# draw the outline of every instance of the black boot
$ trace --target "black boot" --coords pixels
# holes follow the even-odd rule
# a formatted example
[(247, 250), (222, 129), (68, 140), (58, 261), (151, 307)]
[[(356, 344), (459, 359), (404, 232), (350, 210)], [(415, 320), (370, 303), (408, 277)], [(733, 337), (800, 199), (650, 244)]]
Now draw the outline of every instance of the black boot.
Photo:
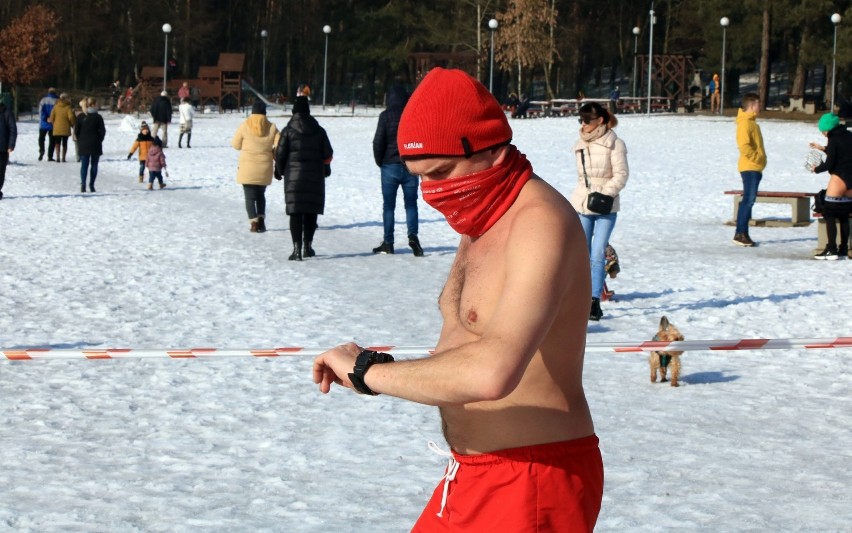
[(260, 233), (266, 232), (265, 219), (265, 217), (261, 215), (258, 215), (257, 226), (257, 232)]
[(191, 133), (187, 133), (187, 148), (191, 148), (190, 144), (191, 140)]
[(303, 257), (307, 258), (312, 257), (314, 257), (316, 254), (313, 248), (312, 247), (312, 241), (305, 241), (304, 246)]
[(184, 134), (182, 132), (179, 136), (179, 142), (178, 147), (181, 148), (182, 148), (182, 139)]
[(302, 243), (298, 241), (294, 241), (294, 249), (292, 254), (288, 258), (288, 260), (293, 261), (302, 261)]
[(600, 304), (600, 298), (592, 298), (592, 300), (589, 318), (590, 321), (599, 321), (603, 315)]
[(93, 192), (92, 193), (96, 192), (94, 184), (95, 182), (94, 180), (90, 180), (89, 185), (89, 192)]
[(423, 256), (424, 253), (417, 236), (411, 233), (408, 237), (409, 247), (412, 249), (414, 256), (419, 257)]

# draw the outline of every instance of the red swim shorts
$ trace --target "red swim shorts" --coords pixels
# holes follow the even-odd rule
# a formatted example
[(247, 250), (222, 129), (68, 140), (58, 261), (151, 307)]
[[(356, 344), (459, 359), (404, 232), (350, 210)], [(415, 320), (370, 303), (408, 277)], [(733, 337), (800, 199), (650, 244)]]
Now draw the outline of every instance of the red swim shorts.
[(476, 455), (452, 454), (457, 464), (456, 470), (451, 459), (448, 474), (435, 490), (432, 497), (412, 530), (413, 533), (452, 532), (500, 532), (515, 533), (574, 532), (593, 531), (600, 510), (603, 490), (603, 465), (597, 437), (592, 435), (580, 439), (497, 451)]

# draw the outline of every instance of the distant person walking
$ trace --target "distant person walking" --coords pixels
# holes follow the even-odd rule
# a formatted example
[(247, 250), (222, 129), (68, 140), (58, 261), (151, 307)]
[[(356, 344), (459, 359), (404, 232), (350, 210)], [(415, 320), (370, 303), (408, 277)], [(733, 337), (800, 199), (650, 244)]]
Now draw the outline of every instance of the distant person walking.
[[(606, 274), (606, 248), (615, 225), (620, 207), (620, 193), (625, 188), (629, 174), (626, 145), (613, 130), (618, 124), (618, 119), (596, 101), (581, 105), (579, 112), (579, 139), (574, 146), (577, 174), (577, 183), (569, 201), (578, 214), (586, 237), (586, 243), (590, 258), (591, 278), (591, 299), (589, 320), (598, 321), (604, 316), (600, 305)], [(590, 195), (600, 193), (612, 199), (608, 210), (589, 202)]]
[(711, 113), (721, 112), (721, 92), (720, 79), (718, 74), (714, 73), (709, 86)]
[(181, 100), (186, 99), (188, 100), (190, 96), (191, 91), (188, 82), (184, 81), (178, 91), (177, 97)]
[(43, 160), (45, 149), (45, 137), (48, 141), (47, 151), (49, 160), (53, 161), (54, 147), (53, 128), (49, 120), (50, 115), (58, 100), (56, 89), (51, 87), (48, 91), (47, 95), (42, 98), (39, 103), (39, 115), (40, 117), (38, 143), (39, 149), (39, 161)]
[(408, 242), (415, 256), (423, 256), (423, 251), (418, 238), (418, 210), (417, 206), (419, 178), (409, 173), (401, 161), (397, 144), (397, 134), (400, 118), (408, 98), (408, 94), (403, 87), (396, 85), (389, 90), (387, 97), (387, 108), (379, 115), (377, 127), (373, 140), (373, 152), (375, 161), (381, 170), (381, 186), (383, 201), (383, 223), (384, 231), (382, 244), (372, 249), (373, 253), (394, 254), (394, 232), (397, 191), (402, 187), (406, 218)]
[(3, 196), (2, 190), (5, 180), (6, 170), (10, 155), (15, 150), (17, 135), (17, 127), (14, 112), (7, 108), (3, 100), (0, 100), (0, 200)]
[(134, 153), (138, 150), (139, 154), (138, 157), (139, 163), (138, 180), (139, 184), (144, 182), (144, 175), (146, 167), (146, 163), (150, 149), (153, 145), (153, 138), (150, 132), (149, 125), (144, 121), (141, 122), (140, 131), (127, 156), (127, 160), (131, 159)]
[(159, 184), (159, 188), (162, 189), (166, 187), (163, 178), (163, 173), (167, 167), (165, 155), (162, 148), (163, 148), (162, 142), (159, 137), (154, 137), (150, 148), (148, 152), (145, 164), (149, 174), (149, 182), (147, 186), (147, 190), (152, 190), (154, 181), (157, 180)]
[[(155, 137), (161, 136), (163, 147), (168, 147), (168, 127), (172, 119), (173, 111), (171, 101), (168, 96), (168, 92), (164, 90), (153, 101), (150, 108), (150, 112), (154, 123), (152, 132), (152, 136)], [(163, 129), (162, 136), (158, 135), (161, 127)]]
[(272, 180), (274, 151), (280, 135), (276, 126), (266, 118), (266, 105), (259, 100), (254, 103), (251, 114), (238, 128), (231, 142), (232, 147), (240, 151), (236, 180), (243, 188), (246, 209), (250, 224), (250, 232), (262, 233), (266, 231), (265, 221), (266, 207), (265, 193)]
[(103, 152), (103, 142), (106, 132), (102, 116), (98, 113), (97, 100), (93, 97), (88, 97), (87, 102), (86, 115), (79, 123), (77, 129), (78, 144), (81, 160), (80, 176), (81, 180), (81, 192), (86, 192), (87, 175), (89, 178), (89, 192), (95, 193), (95, 183), (97, 176), (99, 159)]
[(78, 132), (80, 123), (86, 115), (87, 105), (87, 98), (83, 97), (79, 103), (79, 111), (75, 115), (75, 126), (72, 133), (72, 137), (75, 147), (76, 160), (78, 163), (81, 161), (79, 149)]
[(180, 126), (179, 143), (178, 147), (182, 148), (183, 135), (187, 135), (187, 148), (191, 148), (190, 144), (191, 140), (193, 121), (195, 110), (189, 101), (188, 97), (183, 97), (178, 109), (179, 113)]
[(760, 97), (754, 93), (748, 93), (743, 96), (741, 107), (736, 118), (736, 140), (739, 151), (738, 170), (741, 175), (743, 186), (742, 200), (738, 208), (735, 235), (732, 241), (739, 246), (750, 247), (756, 245), (749, 235), (749, 223), (752, 213), (752, 208), (755, 203), (762, 174), (767, 162), (761, 130), (756, 120), (760, 110)]
[(68, 144), (68, 140), (72, 133), (72, 129), (76, 124), (76, 116), (73, 111), (71, 106), (70, 97), (67, 93), (62, 93), (52, 110), (50, 115), (48, 121), (52, 126), (52, 132), (54, 140), (55, 154), (50, 154), (58, 162), (66, 162), (66, 157)]
[(292, 117), (282, 132), (275, 153), (275, 164), (276, 178), (284, 180), (286, 212), (290, 217), (290, 230), (294, 246), (293, 252), (287, 259), (299, 261), (304, 257), (312, 257), (316, 254), (311, 244), (317, 227), (317, 217), (324, 213), (325, 195), (325, 179), (331, 174), (332, 148), (326, 132), (310, 114), (309, 102), (307, 96), (298, 96), (294, 103)]

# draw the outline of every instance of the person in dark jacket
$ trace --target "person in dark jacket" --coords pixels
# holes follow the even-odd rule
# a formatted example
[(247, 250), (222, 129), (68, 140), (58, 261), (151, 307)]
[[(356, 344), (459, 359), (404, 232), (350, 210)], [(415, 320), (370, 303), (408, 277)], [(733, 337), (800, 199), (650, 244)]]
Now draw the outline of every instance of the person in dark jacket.
[(394, 220), (397, 192), (402, 186), (408, 235), (408, 242), (415, 256), (423, 256), (423, 251), (418, 238), (418, 227), (417, 192), (419, 185), (418, 177), (410, 174), (400, 160), (397, 144), (397, 133), (399, 121), (408, 98), (408, 94), (402, 86), (393, 86), (387, 96), (387, 108), (379, 116), (377, 127), (373, 141), (373, 152), (375, 161), (381, 170), (381, 182), (383, 201), (383, 216), (384, 234), (382, 243), (373, 249), (373, 253), (394, 254)]
[(15, 150), (17, 135), (17, 128), (14, 114), (11, 109), (7, 109), (4, 102), (0, 99), (0, 200), (3, 196), (2, 190), (5, 180), (6, 170), (10, 154)]
[[(168, 127), (171, 121), (173, 112), (171, 101), (168, 96), (168, 92), (164, 90), (153, 101), (151, 105), (150, 111), (154, 123), (152, 132), (152, 136), (156, 137), (160, 136), (164, 148), (168, 146)], [(158, 135), (159, 129), (163, 128), (162, 136)]]
[[(852, 209), (852, 133), (841, 123), (838, 115), (827, 113), (819, 119), (818, 128), (828, 141), (826, 147), (813, 143), (808, 144), (811, 148), (824, 151), (827, 159), (811, 169), (814, 173), (829, 172), (830, 176), (826, 188), (823, 215), (826, 225), (827, 244), (825, 249), (815, 255), (813, 259), (832, 260), (843, 259), (848, 256), (849, 230), (849, 216)], [(837, 230), (838, 222), (840, 227), (840, 244), (837, 243)]]
[(330, 175), (333, 151), (326, 132), (310, 114), (308, 98), (300, 95), (294, 102), (292, 117), (282, 132), (275, 153), (275, 178), (284, 180), (286, 212), (290, 217), (290, 230), (295, 249), (288, 259), (301, 261), (303, 257), (313, 257), (315, 253), (312, 247), (312, 241), (317, 225), (317, 216), (324, 213), (325, 193), (325, 178)]
[(45, 151), (45, 136), (48, 140), (48, 159), (53, 162), (54, 146), (55, 141), (52, 133), (53, 127), (49, 120), (52, 111), (58, 100), (58, 96), (55, 88), (48, 88), (48, 94), (41, 99), (39, 103), (39, 113), (40, 117), (38, 143), (39, 149), (39, 162), (43, 159)]
[(81, 163), (80, 175), (81, 179), (81, 192), (86, 192), (86, 182), (87, 174), (90, 174), (89, 185), (89, 192), (95, 192), (95, 182), (97, 175), (99, 157), (103, 154), (102, 145), (106, 133), (103, 119), (97, 111), (97, 100), (90, 96), (87, 100), (86, 116), (78, 124), (76, 129)]

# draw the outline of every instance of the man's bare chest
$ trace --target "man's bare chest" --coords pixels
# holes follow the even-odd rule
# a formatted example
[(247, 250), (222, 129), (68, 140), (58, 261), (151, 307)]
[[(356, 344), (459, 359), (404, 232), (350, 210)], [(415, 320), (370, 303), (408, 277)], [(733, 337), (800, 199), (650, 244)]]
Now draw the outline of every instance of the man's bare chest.
[(456, 324), (473, 333), (480, 334), (493, 314), (502, 292), (504, 279), (504, 267), (499, 246), (476, 246), (483, 243), (478, 243), (461, 249), (441, 296), (440, 306), (446, 325)]

